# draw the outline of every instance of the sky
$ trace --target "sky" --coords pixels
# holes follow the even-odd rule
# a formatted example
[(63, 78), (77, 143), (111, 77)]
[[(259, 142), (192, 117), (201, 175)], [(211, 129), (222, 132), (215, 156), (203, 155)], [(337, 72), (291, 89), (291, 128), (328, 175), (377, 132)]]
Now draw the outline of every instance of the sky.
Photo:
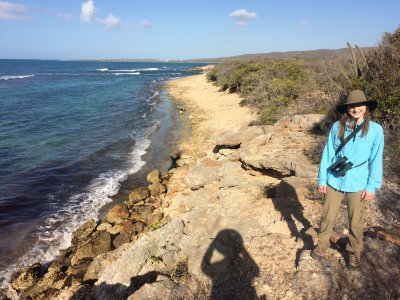
[(243, 54), (345, 48), (347, 41), (362, 47), (377, 46), (384, 32), (393, 32), (400, 26), (400, 0), (281, 0), (277, 1), (259, 0), (142, 0), (0, 0), (0, 58), (31, 59), (155, 59), (168, 60), (225, 57)]

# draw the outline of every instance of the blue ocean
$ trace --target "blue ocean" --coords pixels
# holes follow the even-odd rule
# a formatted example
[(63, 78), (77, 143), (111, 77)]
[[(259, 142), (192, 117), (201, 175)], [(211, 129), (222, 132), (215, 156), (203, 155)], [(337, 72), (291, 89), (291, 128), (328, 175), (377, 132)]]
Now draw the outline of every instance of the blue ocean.
[(174, 119), (174, 108), (162, 86), (167, 80), (196, 73), (187, 70), (202, 64), (167, 63), (76, 61), (0, 60), (0, 283), (8, 279), (15, 269), (38, 261), (45, 262), (55, 257), (60, 249), (68, 247), (72, 233), (80, 224), (91, 218), (98, 219), (102, 207), (116, 200), (116, 196), (124, 186), (127, 191), (141, 178), (138, 174), (168, 159), (169, 143), (175, 138), (171, 135), (178, 125)]

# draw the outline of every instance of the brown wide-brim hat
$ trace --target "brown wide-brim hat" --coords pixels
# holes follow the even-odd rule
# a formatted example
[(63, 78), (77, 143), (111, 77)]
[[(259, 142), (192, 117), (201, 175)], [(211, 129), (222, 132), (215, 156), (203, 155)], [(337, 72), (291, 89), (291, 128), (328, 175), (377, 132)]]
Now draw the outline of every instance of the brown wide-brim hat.
[(337, 110), (341, 113), (343, 113), (347, 111), (347, 107), (348, 105), (357, 104), (364, 105), (368, 106), (370, 111), (372, 111), (376, 109), (378, 105), (377, 101), (373, 100), (367, 100), (365, 95), (362, 91), (358, 90), (354, 90), (349, 93), (345, 103), (338, 105), (337, 106)]

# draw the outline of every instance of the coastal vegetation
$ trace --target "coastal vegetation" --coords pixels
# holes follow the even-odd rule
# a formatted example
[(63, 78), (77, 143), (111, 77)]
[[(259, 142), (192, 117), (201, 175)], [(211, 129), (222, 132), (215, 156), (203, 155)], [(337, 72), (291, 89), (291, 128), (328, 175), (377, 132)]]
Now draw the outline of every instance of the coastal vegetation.
[[(364, 90), (368, 98), (375, 100), (380, 104), (374, 114), (374, 119), (384, 127), (386, 140), (385, 163), (385, 171), (388, 176), (393, 177), (400, 173), (400, 96), (400, 27), (393, 33), (385, 33), (377, 48), (359, 48), (348, 43), (347, 56), (339, 55), (324, 55), (321, 59), (316, 56), (299, 56), (295, 54), (286, 58), (254, 57), (245, 59), (226, 61), (217, 65), (207, 73), (207, 79), (219, 86), (221, 91), (240, 93), (243, 99), (241, 104), (248, 106), (258, 112), (260, 124), (272, 124), (285, 115), (290, 115), (312, 113), (325, 113), (325, 118), (315, 128), (316, 133), (326, 133), (337, 116), (336, 105), (342, 101), (350, 90), (355, 89)], [(315, 153), (321, 152), (322, 143), (310, 152), (310, 156), (319, 157)]]

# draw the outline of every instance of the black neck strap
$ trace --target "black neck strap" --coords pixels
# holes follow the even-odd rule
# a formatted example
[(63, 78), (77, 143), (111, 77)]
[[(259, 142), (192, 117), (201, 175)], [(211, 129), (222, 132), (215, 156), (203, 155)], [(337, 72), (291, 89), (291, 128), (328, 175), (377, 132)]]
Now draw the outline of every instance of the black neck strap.
[(336, 155), (341, 151), (348, 141), (352, 138), (361, 130), (362, 126), (360, 125), (358, 126), (355, 127), (355, 128), (349, 136), (343, 141), (341, 143), (337, 149), (336, 148), (335, 155)]

